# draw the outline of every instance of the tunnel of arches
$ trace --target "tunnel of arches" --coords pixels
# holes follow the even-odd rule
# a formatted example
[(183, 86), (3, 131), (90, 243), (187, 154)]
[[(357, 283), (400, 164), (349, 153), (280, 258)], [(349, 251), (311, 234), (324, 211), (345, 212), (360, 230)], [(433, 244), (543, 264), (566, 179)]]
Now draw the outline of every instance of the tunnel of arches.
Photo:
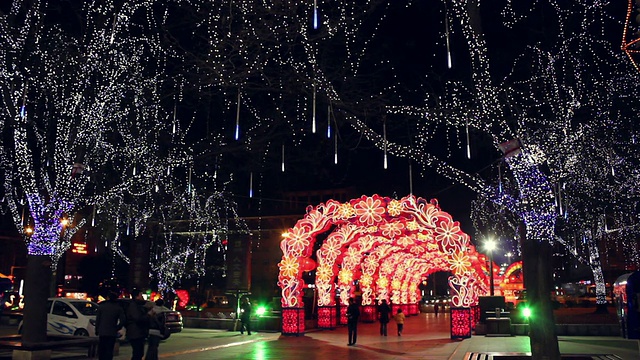
[[(330, 328), (346, 323), (345, 309), (349, 298), (358, 296), (361, 301), (361, 321), (374, 320), (376, 300), (384, 299), (391, 302), (395, 308), (401, 307), (407, 315), (418, 315), (421, 296), (419, 285), (432, 273), (440, 271), (450, 272), (449, 283), (451, 302), (451, 338), (469, 337), (476, 316), (472, 310), (476, 308), (479, 296), (488, 293), (489, 280), (483, 258), (449, 213), (442, 211), (436, 199), (428, 200), (410, 195), (399, 200), (374, 195), (365, 196), (342, 203), (334, 200), (307, 209), (307, 214), (285, 233), (281, 242), (282, 259), (279, 265), (279, 283), (282, 293), (282, 333), (286, 335), (304, 334), (305, 328), (303, 289), (314, 287), (319, 328)], [(305, 283), (303, 273), (315, 272), (314, 284)]]

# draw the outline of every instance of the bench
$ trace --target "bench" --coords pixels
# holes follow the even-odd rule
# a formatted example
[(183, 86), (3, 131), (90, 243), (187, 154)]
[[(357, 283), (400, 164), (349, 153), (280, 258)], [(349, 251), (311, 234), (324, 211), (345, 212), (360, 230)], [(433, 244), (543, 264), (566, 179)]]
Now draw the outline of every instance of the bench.
[(486, 320), (487, 327), (486, 328), (486, 336), (512, 336), (511, 327), (511, 320), (509, 317), (510, 313), (498, 308), (494, 311), (486, 311), (487, 315), (492, 315), (491, 317), (487, 317)]
[(36, 353), (38, 358), (47, 358), (47, 352), (50, 359), (51, 350), (76, 347), (87, 347), (87, 358), (93, 358), (97, 357), (98, 337), (62, 336), (47, 336), (47, 341), (25, 344), (22, 342), (21, 335), (11, 335), (9, 336), (0, 337), (0, 349), (6, 349), (13, 350), (13, 359), (31, 359)]

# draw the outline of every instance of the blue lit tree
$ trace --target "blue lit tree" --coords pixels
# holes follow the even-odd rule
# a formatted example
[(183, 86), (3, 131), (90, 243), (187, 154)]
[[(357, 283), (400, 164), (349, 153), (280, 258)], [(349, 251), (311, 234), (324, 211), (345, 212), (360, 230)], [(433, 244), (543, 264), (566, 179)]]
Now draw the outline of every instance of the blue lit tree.
[(46, 1), (15, 1), (0, 5), (0, 79), (0, 93), (3, 103), (0, 113), (0, 169), (3, 179), (3, 198), (18, 231), (23, 235), (27, 245), (28, 261), (25, 296), (28, 300), (25, 308), (23, 341), (28, 342), (42, 341), (46, 335), (46, 299), (50, 294), (50, 276), (59, 259), (69, 247), (70, 236), (88, 221), (82, 214), (91, 214), (91, 207), (102, 207), (119, 197), (143, 190), (171, 164), (170, 156), (162, 160), (163, 164), (152, 164), (148, 161), (155, 152), (156, 136), (160, 132), (158, 123), (163, 117), (159, 94), (162, 84), (163, 59), (154, 37), (140, 32), (140, 28), (153, 29), (151, 9), (144, 4), (129, 3), (117, 8), (110, 3), (88, 3), (78, 10), (65, 3), (51, 4)]

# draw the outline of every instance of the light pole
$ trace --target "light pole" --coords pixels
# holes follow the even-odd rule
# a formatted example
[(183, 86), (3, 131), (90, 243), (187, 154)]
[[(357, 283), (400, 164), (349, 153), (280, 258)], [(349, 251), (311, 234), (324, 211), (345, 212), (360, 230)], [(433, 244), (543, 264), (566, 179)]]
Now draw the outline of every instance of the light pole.
[(494, 296), (494, 284), (493, 263), (493, 257), (492, 255), (493, 251), (496, 247), (496, 241), (492, 239), (490, 239), (485, 242), (485, 251), (487, 251), (489, 256), (489, 261), (490, 283), (490, 296)]
[(508, 259), (508, 265), (511, 265), (511, 261), (510, 260), (513, 255), (511, 252), (508, 252), (505, 254)]

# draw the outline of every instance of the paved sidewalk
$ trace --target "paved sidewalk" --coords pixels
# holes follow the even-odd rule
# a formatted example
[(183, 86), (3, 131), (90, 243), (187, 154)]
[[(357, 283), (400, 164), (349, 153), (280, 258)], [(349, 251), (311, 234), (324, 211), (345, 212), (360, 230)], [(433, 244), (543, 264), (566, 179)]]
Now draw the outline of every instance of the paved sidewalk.
[[(340, 327), (334, 330), (316, 330), (307, 332), (304, 336), (283, 336), (278, 333), (257, 333), (250, 336), (224, 331), (219, 336), (228, 336), (227, 340), (222, 343), (198, 350), (177, 351), (170, 353), (161, 346), (161, 359), (168, 360), (188, 359), (193, 360), (215, 359), (306, 360), (361, 359), (372, 360), (383, 359), (387, 360), (404, 359), (465, 360), (468, 353), (529, 353), (530, 349), (528, 336), (496, 337), (475, 336), (464, 340), (451, 340), (449, 329), (449, 314), (440, 314), (438, 318), (433, 314), (421, 314), (407, 318), (402, 336), (397, 336), (395, 323), (391, 322), (388, 327), (388, 336), (379, 336), (379, 323), (359, 324), (357, 346), (347, 346), (347, 331), (345, 327)], [(617, 337), (559, 337), (559, 345), (562, 354), (614, 354), (624, 360), (640, 360), (637, 340), (627, 340)], [(117, 360), (129, 359), (129, 348), (124, 348)]]
[[(211, 359), (284, 360), (340, 360), (344, 359), (385, 360), (420, 359), (433, 360), (465, 360), (469, 353), (477, 354), (512, 353), (525, 354), (530, 352), (529, 340), (528, 336), (496, 337), (475, 336), (462, 340), (451, 340), (449, 329), (449, 314), (440, 314), (438, 318), (433, 314), (421, 314), (407, 318), (402, 336), (397, 336), (395, 323), (391, 322), (388, 328), (388, 336), (379, 336), (379, 323), (359, 324), (357, 346), (347, 346), (347, 327), (339, 327), (334, 330), (312, 330), (301, 336), (283, 336), (279, 333), (257, 332), (250, 336), (224, 330), (186, 329), (181, 333), (173, 334), (170, 339), (160, 344), (160, 360), (207, 360)], [(627, 340), (619, 337), (561, 336), (559, 340), (561, 354), (610, 354), (618, 356), (610, 359), (635, 360), (640, 359), (637, 340)], [(129, 345), (123, 344), (115, 360), (129, 360), (131, 356), (131, 349)], [(84, 358), (78, 353), (66, 353), (54, 352), (54, 358), (61, 360)], [(11, 359), (4, 356), (0, 353), (0, 360)]]

